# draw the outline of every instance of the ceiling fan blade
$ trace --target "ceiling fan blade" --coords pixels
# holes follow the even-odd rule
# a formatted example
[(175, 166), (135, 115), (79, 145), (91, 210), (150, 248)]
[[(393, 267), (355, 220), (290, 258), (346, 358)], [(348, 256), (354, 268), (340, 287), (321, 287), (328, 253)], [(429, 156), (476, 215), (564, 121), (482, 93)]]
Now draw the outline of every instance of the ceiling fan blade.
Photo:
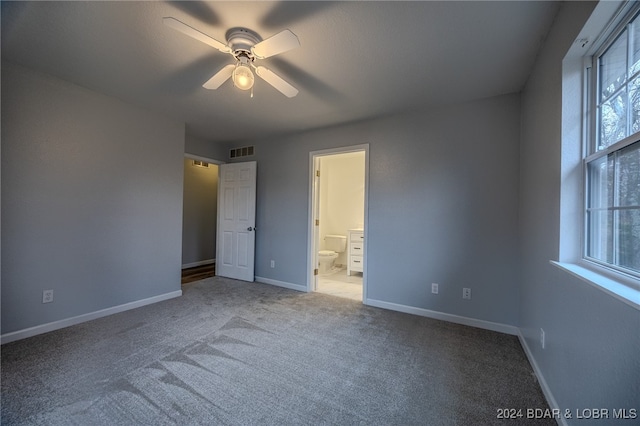
[(231, 53), (231, 49), (225, 44), (199, 31), (176, 19), (171, 17), (163, 17), (163, 23), (168, 26), (176, 30), (181, 32), (186, 35), (210, 46), (224, 53)]
[(294, 97), (298, 94), (298, 90), (269, 69), (263, 66), (259, 66), (255, 68), (256, 74), (279, 91), (286, 96), (290, 98)]
[(220, 70), (206, 82), (202, 86), (207, 89), (214, 90), (220, 87), (224, 82), (230, 78), (236, 65), (230, 64), (224, 67)]
[(284, 30), (260, 42), (253, 46), (251, 50), (252, 52), (257, 58), (262, 59), (266, 58), (291, 50), (300, 46), (300, 42), (295, 34), (289, 30)]

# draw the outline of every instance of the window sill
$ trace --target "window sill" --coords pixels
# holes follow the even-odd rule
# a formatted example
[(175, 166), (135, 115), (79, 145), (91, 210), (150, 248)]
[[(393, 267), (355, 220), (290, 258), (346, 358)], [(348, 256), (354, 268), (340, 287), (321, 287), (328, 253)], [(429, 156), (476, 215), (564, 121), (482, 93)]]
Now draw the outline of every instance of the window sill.
[[(576, 263), (571, 263), (550, 261), (550, 263), (593, 286), (618, 299), (636, 309), (640, 311), (640, 290), (635, 289), (631, 282), (627, 285), (626, 283), (608, 276), (604, 274)], [(629, 280), (633, 280), (631, 277)]]

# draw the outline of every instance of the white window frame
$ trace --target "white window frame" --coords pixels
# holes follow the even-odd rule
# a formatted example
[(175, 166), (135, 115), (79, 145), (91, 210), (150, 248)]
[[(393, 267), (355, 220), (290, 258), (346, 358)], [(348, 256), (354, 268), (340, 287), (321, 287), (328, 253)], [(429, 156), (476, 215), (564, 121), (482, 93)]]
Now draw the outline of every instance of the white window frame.
[(634, 3), (621, 0), (613, 0), (597, 3), (591, 15), (564, 56), (562, 63), (561, 127), (560, 190), (559, 243), (557, 260), (550, 260), (551, 264), (577, 278), (581, 281), (640, 311), (640, 279), (636, 277), (585, 259), (586, 194), (585, 163), (589, 139), (595, 130), (592, 126), (590, 96), (591, 80), (589, 80), (593, 65), (593, 56), (599, 51), (598, 47), (603, 46), (612, 39), (611, 35), (626, 22), (625, 17), (631, 16)]
[[(625, 13), (623, 20), (602, 41), (590, 58), (591, 66), (586, 69), (585, 103), (586, 111), (585, 116), (587, 123), (583, 147), (583, 200), (584, 212), (583, 219), (582, 256), (583, 260), (597, 267), (606, 269), (608, 273), (620, 274), (626, 281), (631, 278), (631, 285), (640, 290), (640, 272), (635, 271), (615, 264), (616, 248), (616, 234), (614, 234), (614, 263), (610, 263), (588, 255), (590, 229), (588, 221), (589, 175), (588, 165), (594, 161), (610, 155), (640, 141), (640, 131), (626, 137), (603, 149), (597, 150), (600, 136), (600, 116), (598, 108), (603, 102), (599, 102), (601, 94), (599, 67), (600, 57), (617, 41), (619, 37), (626, 29), (628, 38), (628, 24), (635, 20), (640, 20), (640, 3)], [(628, 104), (626, 126), (629, 133), (631, 124), (631, 109)], [(632, 78), (628, 78), (624, 85), (629, 86)], [(610, 207), (610, 211), (620, 210), (620, 207)], [(638, 77), (639, 73), (635, 73), (634, 77)], [(627, 49), (631, 48), (627, 43)]]

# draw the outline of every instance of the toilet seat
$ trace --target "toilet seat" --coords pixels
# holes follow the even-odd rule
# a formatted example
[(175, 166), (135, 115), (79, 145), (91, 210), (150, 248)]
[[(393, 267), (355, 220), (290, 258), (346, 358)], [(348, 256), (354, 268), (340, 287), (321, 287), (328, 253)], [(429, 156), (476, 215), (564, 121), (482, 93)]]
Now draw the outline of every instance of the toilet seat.
[(331, 256), (337, 253), (334, 252), (336, 251), (328, 250), (320, 250), (319, 252), (319, 256)]

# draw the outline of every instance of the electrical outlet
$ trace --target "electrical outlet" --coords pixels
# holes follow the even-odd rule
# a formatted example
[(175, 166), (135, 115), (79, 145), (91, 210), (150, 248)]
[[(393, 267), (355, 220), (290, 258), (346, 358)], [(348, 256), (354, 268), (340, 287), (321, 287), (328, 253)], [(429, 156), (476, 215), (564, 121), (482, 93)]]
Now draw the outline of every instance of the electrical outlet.
[(42, 303), (49, 303), (53, 302), (53, 298), (54, 290), (50, 289), (52, 290), (43, 290), (42, 299)]
[(275, 261), (273, 260), (270, 261), (270, 266), (271, 268), (275, 268)]
[(471, 299), (471, 289), (469, 288), (463, 288), (463, 299)]
[(431, 286), (431, 292), (434, 294), (438, 294), (439, 292), (439, 284), (437, 283), (432, 283)]
[(541, 327), (540, 329), (540, 342), (542, 349), (545, 349), (545, 332)]

